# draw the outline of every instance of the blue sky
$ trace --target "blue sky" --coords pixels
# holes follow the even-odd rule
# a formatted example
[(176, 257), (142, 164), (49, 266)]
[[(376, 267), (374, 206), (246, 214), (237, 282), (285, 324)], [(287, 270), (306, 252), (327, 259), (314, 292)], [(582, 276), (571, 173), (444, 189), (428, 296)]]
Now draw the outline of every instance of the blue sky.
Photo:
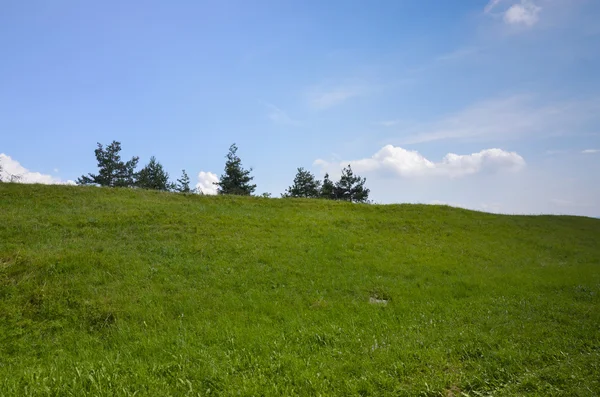
[(194, 182), (206, 187), (222, 171), (228, 146), (236, 141), (244, 166), (253, 168), (258, 193), (269, 192), (278, 197), (292, 182), (297, 167), (306, 167), (320, 177), (326, 172), (335, 176), (346, 163), (367, 180), (372, 199), (380, 203), (412, 202), (441, 203), (494, 212), (513, 213), (558, 213), (600, 216), (600, 3), (593, 0), (526, 0), (260, 1), (113, 1), (91, 2), (58, 0), (3, 2), (0, 9), (0, 159), (6, 171), (21, 175), (28, 182), (63, 183), (95, 169), (94, 146), (120, 140), (125, 158), (138, 154), (142, 165), (154, 154), (175, 180), (185, 168)]

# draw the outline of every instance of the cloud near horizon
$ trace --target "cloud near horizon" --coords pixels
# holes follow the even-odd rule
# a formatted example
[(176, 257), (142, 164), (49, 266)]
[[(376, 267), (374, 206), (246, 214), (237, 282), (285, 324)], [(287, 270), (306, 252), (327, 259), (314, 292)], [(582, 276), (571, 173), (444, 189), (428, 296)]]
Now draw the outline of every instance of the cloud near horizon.
[(10, 181), (11, 177), (15, 177), (15, 182), (31, 184), (67, 184), (72, 185), (76, 183), (70, 179), (66, 181), (48, 174), (44, 174), (37, 172), (33, 172), (24, 167), (17, 161), (4, 153), (0, 153), (0, 163), (2, 170), (0, 174), (0, 180), (5, 181)]
[(371, 157), (363, 159), (332, 163), (319, 159), (315, 161), (314, 165), (319, 167), (326, 172), (330, 171), (335, 172), (334, 167), (343, 167), (350, 164), (354, 171), (361, 173), (380, 173), (402, 177), (416, 177), (433, 176), (457, 178), (482, 172), (495, 172), (503, 170), (510, 171), (517, 171), (526, 166), (525, 159), (515, 152), (508, 152), (497, 148), (487, 149), (467, 155), (460, 155), (448, 152), (440, 162), (432, 162), (416, 151), (410, 151), (398, 146), (386, 145)]
[(198, 173), (198, 181), (196, 185), (196, 189), (200, 192), (207, 195), (216, 195), (218, 190), (216, 185), (214, 183), (218, 182), (219, 180), (218, 176), (211, 172), (206, 172), (202, 171)]

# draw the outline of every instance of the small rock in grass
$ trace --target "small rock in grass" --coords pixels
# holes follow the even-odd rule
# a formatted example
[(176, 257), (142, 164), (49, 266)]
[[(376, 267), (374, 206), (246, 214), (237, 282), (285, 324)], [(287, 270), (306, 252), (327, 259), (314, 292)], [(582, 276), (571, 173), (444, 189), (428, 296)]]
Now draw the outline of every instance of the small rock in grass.
[(379, 299), (374, 297), (370, 297), (369, 300), (369, 302), (370, 304), (385, 305), (383, 306), (387, 305), (388, 301), (389, 300), (383, 299)]

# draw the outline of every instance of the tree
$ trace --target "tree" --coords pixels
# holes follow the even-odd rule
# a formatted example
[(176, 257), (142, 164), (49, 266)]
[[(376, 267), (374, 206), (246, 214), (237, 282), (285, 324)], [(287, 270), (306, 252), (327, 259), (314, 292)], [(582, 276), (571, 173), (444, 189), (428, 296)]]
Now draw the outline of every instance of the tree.
[(97, 147), (95, 154), (99, 171), (97, 175), (92, 174), (84, 175), (77, 179), (77, 184), (84, 185), (88, 185), (93, 184), (102, 186), (117, 187), (130, 187), (135, 185), (135, 169), (139, 159), (136, 155), (126, 162), (121, 161), (120, 153), (121, 147), (120, 142), (114, 141), (104, 149), (103, 144), (97, 143)]
[(334, 195), (337, 200), (340, 200), (354, 202), (367, 202), (370, 190), (364, 187), (366, 179), (353, 174), (350, 164), (347, 167), (342, 170), (342, 174), (340, 180), (335, 184), (334, 191)]
[(157, 161), (153, 155), (148, 164), (137, 173), (137, 179), (135, 185), (138, 187), (145, 189), (167, 191), (173, 189), (173, 184), (169, 182), (169, 174), (164, 169), (161, 163)]
[(191, 192), (190, 185), (190, 179), (185, 170), (182, 170), (182, 175), (180, 179), (177, 179), (177, 186), (176, 184), (175, 190), (181, 193), (189, 193)]
[(3, 181), (3, 168), (1, 162), (0, 164), (0, 183), (4, 182)]
[(330, 181), (329, 175), (327, 172), (324, 177), (323, 181), (321, 185), (319, 197), (321, 198), (328, 199), (336, 199), (335, 194), (335, 186), (331, 180)]
[(256, 189), (256, 184), (250, 184), (254, 177), (250, 176), (252, 169), (246, 170), (242, 168), (241, 160), (237, 155), (237, 151), (238, 149), (235, 143), (230, 146), (224, 171), (224, 174), (220, 176), (219, 182), (213, 183), (218, 186), (218, 194), (251, 195)]
[(320, 194), (321, 182), (315, 179), (315, 176), (310, 172), (301, 167), (297, 169), (297, 173), (294, 179), (293, 185), (288, 188), (284, 194), (282, 194), (282, 197), (292, 197), (315, 198), (319, 197)]

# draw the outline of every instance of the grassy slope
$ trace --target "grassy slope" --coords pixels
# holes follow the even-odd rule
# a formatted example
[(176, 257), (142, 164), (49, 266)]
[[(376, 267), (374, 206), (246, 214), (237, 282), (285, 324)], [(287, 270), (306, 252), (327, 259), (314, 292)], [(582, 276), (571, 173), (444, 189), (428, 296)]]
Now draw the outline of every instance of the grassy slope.
[[(440, 206), (402, 205), (355, 205), (322, 201), (188, 196), (145, 191), (53, 186), (0, 184), (0, 395), (154, 395), (432, 395), (590, 395), (600, 391), (600, 221), (587, 218), (546, 216), (530, 217), (493, 215)], [(368, 303), (370, 296), (390, 300), (386, 307)]]

